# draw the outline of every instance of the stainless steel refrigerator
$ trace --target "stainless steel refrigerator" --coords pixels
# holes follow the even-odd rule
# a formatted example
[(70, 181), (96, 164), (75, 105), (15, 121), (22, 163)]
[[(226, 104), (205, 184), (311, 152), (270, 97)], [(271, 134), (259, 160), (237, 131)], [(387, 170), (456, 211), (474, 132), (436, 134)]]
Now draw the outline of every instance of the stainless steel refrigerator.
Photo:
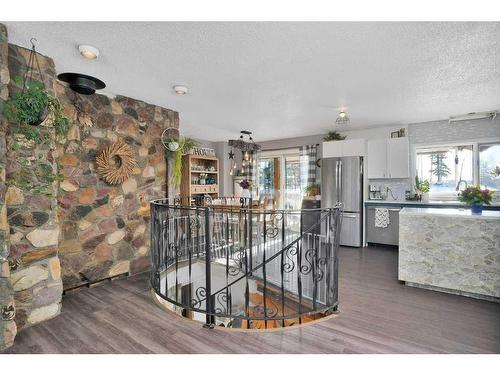
[(338, 202), (343, 203), (344, 210), (341, 229), (340, 240), (340, 245), (347, 246), (358, 247), (362, 246), (362, 226), (363, 204), (363, 157), (354, 157), (324, 158), (321, 161), (321, 178), (322, 182), (321, 193), (322, 208), (326, 208), (334, 206)]

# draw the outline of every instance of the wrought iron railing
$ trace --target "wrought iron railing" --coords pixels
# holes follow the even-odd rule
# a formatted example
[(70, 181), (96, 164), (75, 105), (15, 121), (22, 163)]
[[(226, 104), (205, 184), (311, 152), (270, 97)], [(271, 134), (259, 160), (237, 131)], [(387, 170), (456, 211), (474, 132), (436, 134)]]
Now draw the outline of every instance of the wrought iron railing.
[(338, 306), (338, 250), (342, 211), (340, 206), (324, 209), (282, 210), (270, 210), (253, 208), (252, 200), (226, 198), (218, 200), (212, 200), (185, 203), (178, 199), (170, 204), (166, 199), (151, 202), (151, 284), (156, 294), (187, 317), (205, 322), (207, 326), (219, 325), (250, 328), (283, 327), (315, 319), (335, 311)]

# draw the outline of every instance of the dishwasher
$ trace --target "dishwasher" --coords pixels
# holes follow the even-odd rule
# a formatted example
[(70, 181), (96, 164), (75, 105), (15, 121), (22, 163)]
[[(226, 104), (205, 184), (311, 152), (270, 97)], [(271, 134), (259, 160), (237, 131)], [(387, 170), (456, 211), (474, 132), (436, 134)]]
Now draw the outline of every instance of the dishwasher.
[(385, 228), (375, 227), (375, 213), (376, 207), (368, 207), (366, 210), (366, 226), (367, 230), (366, 235), (366, 239), (368, 243), (378, 244), (382, 244), (398, 246), (399, 240), (399, 212), (402, 207), (377, 207), (380, 208), (386, 208), (389, 212), (389, 225)]

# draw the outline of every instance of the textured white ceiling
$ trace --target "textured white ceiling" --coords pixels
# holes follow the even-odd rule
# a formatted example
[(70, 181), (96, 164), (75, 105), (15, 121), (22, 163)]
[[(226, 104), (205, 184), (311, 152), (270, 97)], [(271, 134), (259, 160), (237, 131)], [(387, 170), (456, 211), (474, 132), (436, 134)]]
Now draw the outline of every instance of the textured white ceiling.
[[(333, 23), (329, 22), (317, 23), (218, 23), (214, 22), (168, 23), (106, 23), (7, 22), (10, 43), (28, 47), (31, 36), (38, 38), (38, 51), (54, 59), (58, 72), (78, 72), (93, 75), (105, 81), (107, 92), (125, 95), (179, 111), (183, 134), (214, 141), (236, 137), (241, 129), (252, 130), (256, 140), (267, 140), (323, 133), (333, 129), (338, 107), (345, 107), (351, 119), (350, 129), (444, 119), (453, 114), (500, 109), (500, 23)], [(101, 57), (94, 61), (83, 60), (77, 52), (77, 44), (92, 44), (100, 49)], [(171, 92), (174, 84), (187, 85), (190, 94), (179, 98)]]

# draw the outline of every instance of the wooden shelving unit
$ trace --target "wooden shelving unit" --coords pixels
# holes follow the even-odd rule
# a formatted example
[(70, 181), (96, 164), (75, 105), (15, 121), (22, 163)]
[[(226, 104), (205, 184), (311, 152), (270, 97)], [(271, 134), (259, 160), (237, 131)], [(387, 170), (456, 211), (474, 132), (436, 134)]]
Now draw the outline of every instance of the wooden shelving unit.
[[(190, 155), (184, 155), (182, 161), (182, 172), (180, 192), (182, 197), (189, 197), (191, 200), (194, 196), (207, 194), (216, 199), (219, 195), (219, 161), (217, 157), (210, 156)], [(202, 185), (194, 182), (193, 180), (198, 178), (202, 172), (215, 179), (215, 183)]]

